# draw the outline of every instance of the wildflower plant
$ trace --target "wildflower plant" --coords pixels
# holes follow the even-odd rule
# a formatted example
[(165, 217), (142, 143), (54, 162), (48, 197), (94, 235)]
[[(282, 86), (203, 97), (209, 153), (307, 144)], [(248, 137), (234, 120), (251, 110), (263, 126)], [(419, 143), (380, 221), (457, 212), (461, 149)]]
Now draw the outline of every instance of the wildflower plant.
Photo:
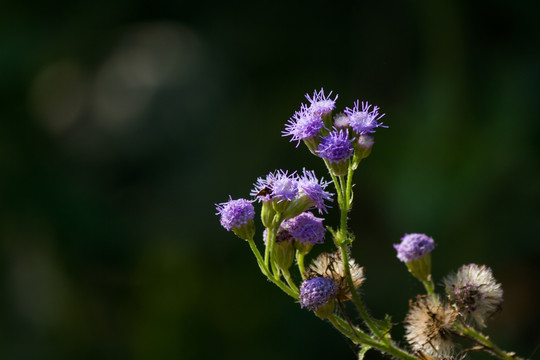
[[(298, 146), (302, 141), (312, 154), (321, 159), (327, 167), (331, 181), (317, 177), (314, 171), (303, 169), (301, 173), (277, 170), (257, 179), (250, 194), (252, 199), (234, 199), (216, 205), (222, 227), (248, 242), (263, 275), (306, 309), (326, 320), (357, 346), (361, 360), (369, 349), (374, 349), (394, 358), (408, 360), (461, 359), (471, 352), (484, 351), (502, 359), (519, 359), (515, 354), (501, 350), (490, 338), (482, 333), (489, 318), (501, 309), (503, 290), (488, 267), (474, 264), (466, 265), (443, 279), (444, 291), (437, 295), (431, 272), (431, 253), (436, 247), (435, 240), (424, 234), (407, 234), (394, 246), (399, 260), (404, 262), (410, 273), (424, 285), (425, 294), (418, 294), (404, 320), (406, 348), (392, 338), (391, 330), (394, 324), (388, 315), (383, 319), (376, 319), (369, 314), (358, 290), (366, 279), (363, 268), (351, 256), (350, 250), (355, 239), (348, 226), (348, 215), (353, 203), (353, 177), (362, 159), (370, 155), (374, 142), (374, 134), (378, 128), (388, 128), (383, 123), (379, 107), (358, 101), (342, 112), (333, 115), (338, 97), (320, 90), (306, 96), (308, 103), (303, 103), (286, 124), (282, 133)], [(329, 236), (336, 249), (332, 252), (322, 252), (306, 266), (306, 258), (316, 246), (328, 241)], [(325, 217), (336, 203), (339, 213), (339, 227), (333, 228), (324, 225)], [(263, 227), (262, 239), (256, 243), (255, 214), (254, 203), (260, 203), (260, 216)], [(344, 305), (350, 301), (363, 322), (354, 325)], [(335, 194), (328, 188), (332, 182)]]

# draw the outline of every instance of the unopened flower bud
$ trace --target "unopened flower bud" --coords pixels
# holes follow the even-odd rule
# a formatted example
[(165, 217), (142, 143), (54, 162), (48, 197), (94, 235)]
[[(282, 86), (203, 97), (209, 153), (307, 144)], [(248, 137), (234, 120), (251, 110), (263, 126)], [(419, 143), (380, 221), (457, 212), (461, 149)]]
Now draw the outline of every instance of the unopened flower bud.
[[(327, 311), (333, 311), (333, 305), (338, 289), (338, 284), (330, 278), (322, 277), (316, 277), (314, 278), (305, 280), (300, 287), (299, 298), (300, 304), (302, 308), (307, 308), (318, 313), (316, 314), (321, 317), (326, 317), (331, 314)], [(326, 305), (331, 305), (325, 309), (322, 308)]]
[(266, 228), (272, 228), (273, 226), (274, 216), (275, 218), (276, 213), (274, 209), (273, 204), (271, 201), (263, 201), (261, 212), (261, 220), (263, 224)]
[(409, 270), (415, 277), (421, 281), (431, 281), (431, 258), (430, 254), (436, 245), (431, 237), (423, 234), (406, 234), (401, 240), (401, 244), (394, 244), (394, 248), (396, 249), (398, 259), (406, 263)]
[(370, 135), (360, 135), (357, 140), (352, 143), (355, 149), (353, 164), (353, 169), (356, 169), (362, 159), (366, 158), (370, 155), (372, 148), (374, 144), (374, 138)]
[(349, 127), (349, 116), (344, 113), (340, 113), (335, 116), (334, 115), (334, 120), (333, 127), (337, 129), (344, 129), (348, 127)]
[(281, 227), (278, 231), (274, 245), (273, 250), (272, 256), (277, 266), (282, 269), (287, 270), (293, 264), (295, 252), (293, 244), (293, 240), (289, 233)]

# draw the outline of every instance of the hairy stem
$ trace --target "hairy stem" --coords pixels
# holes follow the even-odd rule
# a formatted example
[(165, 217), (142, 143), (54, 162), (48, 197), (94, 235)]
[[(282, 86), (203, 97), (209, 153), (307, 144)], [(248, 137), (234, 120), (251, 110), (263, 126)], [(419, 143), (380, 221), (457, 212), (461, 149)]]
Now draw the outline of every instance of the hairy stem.
[(469, 339), (484, 347), (484, 350), (502, 359), (507, 360), (515, 360), (519, 358), (510, 353), (506, 352), (501, 349), (489, 339), (489, 337), (479, 332), (473, 328), (466, 325), (455, 322), (454, 329), (456, 329), (460, 335), (464, 336)]

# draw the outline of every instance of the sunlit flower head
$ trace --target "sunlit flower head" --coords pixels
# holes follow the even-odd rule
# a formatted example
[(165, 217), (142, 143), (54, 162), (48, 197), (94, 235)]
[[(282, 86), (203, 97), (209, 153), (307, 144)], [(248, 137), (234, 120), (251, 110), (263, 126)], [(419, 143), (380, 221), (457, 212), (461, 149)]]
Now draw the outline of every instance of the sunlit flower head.
[(325, 191), (325, 188), (331, 183), (325, 181), (321, 177), (320, 181), (315, 175), (314, 171), (307, 171), (303, 168), (303, 175), (298, 178), (298, 188), (300, 195), (306, 195), (312, 203), (314, 207), (318, 208), (319, 213), (327, 213), (327, 207), (330, 207), (325, 204), (325, 201), (333, 201), (332, 197), (332, 193)]
[(281, 132), (283, 136), (291, 136), (290, 142), (297, 141), (297, 146), (299, 145), (301, 140), (311, 139), (317, 137), (320, 133), (324, 126), (323, 120), (319, 114), (314, 114), (306, 105), (302, 104), (300, 110), (295, 113), (285, 126), (285, 131)]
[(314, 91), (312, 98), (307, 93), (305, 96), (308, 100), (310, 104), (309, 109), (313, 115), (323, 116), (331, 112), (335, 109), (335, 105), (338, 95), (336, 95), (334, 99), (331, 99), (332, 91), (326, 96), (323, 89), (321, 88), (320, 92)]
[(379, 107), (375, 106), (374, 107), (366, 102), (362, 102), (360, 107), (360, 102), (357, 100), (354, 104), (354, 108), (346, 108), (345, 112), (349, 117), (349, 125), (354, 131), (357, 135), (362, 135), (375, 132), (375, 128), (380, 127), (388, 127), (383, 125), (383, 123), (378, 121), (386, 114), (379, 114)]

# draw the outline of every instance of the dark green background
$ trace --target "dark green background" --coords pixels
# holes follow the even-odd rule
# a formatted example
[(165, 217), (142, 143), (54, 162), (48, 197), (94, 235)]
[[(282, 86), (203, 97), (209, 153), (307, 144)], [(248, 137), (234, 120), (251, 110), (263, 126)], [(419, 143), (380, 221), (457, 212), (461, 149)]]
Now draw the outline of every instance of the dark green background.
[[(539, 160), (540, 32), (538, 9), (533, 1), (389, 1), (342, 4), (320, 1), (258, 2), (110, 1), (5, 2), (0, 13), (0, 261), (1, 271), (0, 356), (9, 359), (356, 359), (354, 348), (331, 327), (300, 307), (262, 277), (246, 243), (220, 227), (213, 204), (248, 195), (256, 178), (278, 168), (294, 171), (306, 167), (324, 175), (322, 162), (280, 136), (284, 124), (304, 100), (303, 95), (321, 87), (339, 93), (338, 109), (343, 109), (358, 98), (381, 106), (388, 129), (378, 129), (373, 154), (358, 169), (350, 226), (358, 236), (353, 253), (368, 275), (362, 293), (372, 313), (380, 318), (386, 312), (394, 317), (396, 339), (400, 339), (408, 301), (422, 290), (395, 257), (393, 246), (405, 232), (426, 232), (439, 243), (432, 256), (436, 281), (465, 263), (489, 264), (505, 290), (504, 310), (491, 321), (488, 333), (502, 346), (528, 358), (540, 342), (539, 280), (540, 172)], [(333, 208), (325, 224), (336, 225), (338, 214)]]

